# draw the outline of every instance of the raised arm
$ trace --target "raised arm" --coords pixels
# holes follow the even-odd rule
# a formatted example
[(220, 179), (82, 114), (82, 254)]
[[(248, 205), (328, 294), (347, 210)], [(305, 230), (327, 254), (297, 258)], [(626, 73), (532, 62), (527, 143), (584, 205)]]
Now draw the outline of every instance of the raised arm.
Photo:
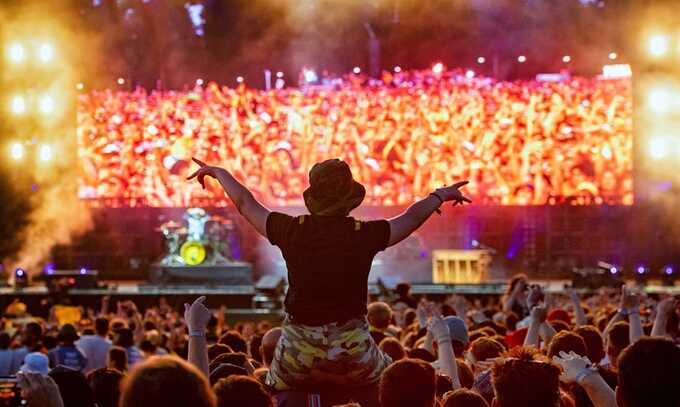
[(660, 301), (657, 305), (656, 314), (654, 323), (651, 334), (652, 337), (663, 337), (668, 335), (667, 328), (668, 320), (675, 310), (675, 309), (679, 303), (674, 297), (670, 297)]
[(644, 335), (641, 321), (639, 308), (640, 300), (639, 295), (630, 290), (624, 285), (622, 286), (621, 303), (621, 309), (625, 310), (629, 320), (629, 336), (630, 344), (632, 344), (638, 340)]
[(577, 328), (581, 326), (587, 325), (588, 321), (587, 317), (581, 303), (579, 295), (571, 288), (567, 288), (567, 294), (572, 303), (574, 310), (575, 320)]
[(438, 359), (441, 371), (452, 380), (452, 389), (455, 390), (461, 387), (457, 364), (455, 354), (453, 350), (449, 327), (438, 313), (432, 317), (428, 326), (428, 331), (437, 343), (438, 345)]
[(458, 204), (471, 203), (471, 200), (463, 196), (459, 189), (468, 183), (468, 181), (462, 181), (447, 187), (440, 188), (425, 198), (411, 205), (405, 212), (398, 216), (389, 220), (390, 228), (390, 237), (388, 246), (392, 246), (406, 238), (417, 229), (445, 202), (450, 201), (454, 202), (454, 206)]
[(201, 296), (190, 305), (187, 303), (184, 304), (185, 310), (184, 317), (189, 330), (188, 357), (188, 361), (195, 366), (207, 377), (209, 377), (209, 362), (206, 337), (206, 329), (211, 317), (211, 312), (204, 306), (205, 296)]
[(198, 170), (188, 177), (188, 181), (194, 178), (205, 188), (205, 176), (210, 176), (217, 179), (226, 193), (235, 205), (237, 209), (246, 219), (262, 236), (266, 237), (266, 222), (270, 211), (257, 201), (251, 192), (231, 175), (227, 170), (219, 167), (210, 166), (195, 158), (192, 160), (201, 167)]
[(597, 369), (591, 365), (590, 361), (585, 357), (577, 355), (573, 351), (568, 354), (562, 350), (559, 355), (553, 357), (553, 361), (561, 367), (563, 372), (560, 376), (560, 380), (565, 383), (576, 383), (584, 388), (592, 404), (596, 407), (617, 407), (615, 392), (609, 386), (600, 375)]

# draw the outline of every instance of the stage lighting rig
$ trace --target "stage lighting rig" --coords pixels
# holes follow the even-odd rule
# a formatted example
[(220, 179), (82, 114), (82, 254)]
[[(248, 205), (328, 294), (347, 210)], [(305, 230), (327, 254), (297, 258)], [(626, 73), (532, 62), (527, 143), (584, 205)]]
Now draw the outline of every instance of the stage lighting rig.
[(53, 97), (50, 95), (43, 95), (39, 100), (39, 108), (40, 112), (44, 115), (49, 115), (55, 112), (55, 103)]
[(635, 271), (637, 275), (645, 275), (647, 274), (649, 270), (646, 266), (642, 265), (638, 265)]
[(14, 282), (15, 288), (24, 288), (28, 286), (29, 284), (29, 280), (28, 273), (22, 268), (17, 268), (14, 272)]
[(54, 48), (51, 43), (43, 42), (38, 47), (38, 60), (42, 63), (48, 63), (52, 61), (55, 53)]
[(679, 152), (677, 147), (679, 143), (680, 113), (680, 33), (677, 29), (680, 24), (680, 15), (676, 12), (677, 2), (667, 1), (654, 1), (635, 9), (634, 20), (637, 30), (631, 30), (628, 49), (633, 52), (626, 54), (634, 68), (633, 90), (635, 142), (634, 146), (635, 162), (635, 199), (639, 202), (661, 202), (665, 197), (672, 199), (673, 190), (660, 189), (661, 185), (673, 185), (680, 182)]
[(16, 95), (11, 99), (10, 104), (10, 109), (13, 114), (17, 115), (21, 115), (25, 113), (26, 111), (26, 102), (24, 96), (20, 95)]
[(647, 51), (652, 58), (658, 58), (665, 57), (668, 53), (670, 49), (671, 40), (671, 36), (666, 34), (655, 33), (648, 38), (647, 43)]
[(10, 147), (10, 156), (13, 160), (18, 161), (22, 160), (24, 158), (25, 154), (25, 149), (22, 143), (13, 143)]
[(656, 160), (659, 160), (664, 158), (668, 155), (670, 147), (673, 143), (665, 137), (657, 136), (649, 141), (648, 149), (648, 153), (650, 157)]
[(666, 265), (668, 266), (663, 267), (663, 271), (664, 275), (668, 276), (672, 276), (674, 273), (674, 269), (672, 265)]
[(647, 107), (653, 114), (662, 115), (668, 113), (674, 108), (675, 100), (671, 85), (667, 84), (658, 84), (648, 90), (647, 97)]
[(53, 151), (51, 146), (46, 144), (40, 146), (39, 151), (39, 157), (40, 161), (45, 162), (50, 162), (53, 158)]
[(649, 276), (650, 272), (649, 274), (650, 268), (643, 264), (638, 264), (634, 269), (634, 276), (635, 280), (639, 282), (643, 282), (646, 281)]
[(613, 264), (603, 261), (598, 261), (597, 266), (598, 269), (608, 272), (613, 276), (617, 276), (621, 274), (622, 270), (622, 267), (618, 265)]
[(10, 62), (17, 64), (22, 63), (26, 57), (26, 53), (24, 48), (22, 44), (18, 43), (13, 43), (8, 46), (7, 56)]
[(677, 275), (676, 276), (676, 271), (673, 265), (670, 264), (663, 266), (661, 272), (662, 276), (663, 284), (667, 286), (674, 286)]

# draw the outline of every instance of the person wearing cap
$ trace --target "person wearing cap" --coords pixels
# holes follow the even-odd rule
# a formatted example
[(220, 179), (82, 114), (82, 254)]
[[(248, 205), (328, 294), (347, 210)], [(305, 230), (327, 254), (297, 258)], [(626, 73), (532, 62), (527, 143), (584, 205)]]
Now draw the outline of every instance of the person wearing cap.
[(388, 220), (362, 221), (349, 216), (350, 212), (360, 205), (366, 194), (364, 186), (354, 180), (348, 163), (338, 159), (331, 159), (315, 164), (309, 172), (309, 187), (303, 193), (304, 203), (310, 214), (291, 216), (269, 210), (256, 200), (252, 193), (223, 168), (210, 166), (194, 158), (200, 168), (187, 179), (195, 178), (205, 189), (205, 176), (217, 179), (238, 210), (259, 233), (281, 249), (287, 267), (289, 284), (285, 302), (286, 316), (282, 325), (282, 332), (267, 378), (267, 384), (276, 390), (298, 389), (316, 385), (362, 385), (378, 382), (382, 372), (391, 362), (390, 358), (381, 352), (371, 337), (366, 319), (368, 278), (373, 258), (377, 253), (405, 239), (429, 218), (444, 202), (451, 202), (455, 205), (472, 202), (462, 195), (459, 189), (468, 182), (462, 182), (440, 188), (412, 205), (403, 214)]
[(59, 366), (64, 366), (76, 371), (83, 371), (87, 365), (87, 359), (83, 352), (75, 346), (75, 342), (79, 339), (79, 337), (74, 326), (70, 324), (64, 324), (59, 331), (58, 335), (59, 345), (48, 353), (51, 368)]
[(31, 352), (25, 356), (23, 365), (19, 369), (18, 373), (38, 373), (45, 376), (50, 372), (48, 356), (43, 353), (39, 352)]
[[(468, 330), (464, 320), (456, 316), (448, 316), (442, 319), (443, 323), (448, 329), (448, 338), (450, 341), (454, 356), (460, 358), (464, 357), (465, 352), (468, 348), (470, 343)], [(424, 345), (425, 345), (425, 349), (434, 354), (433, 342), (435, 339), (428, 328), (428, 335)], [(439, 360), (432, 363), (433, 367), (437, 369), (442, 369), (441, 363)]]

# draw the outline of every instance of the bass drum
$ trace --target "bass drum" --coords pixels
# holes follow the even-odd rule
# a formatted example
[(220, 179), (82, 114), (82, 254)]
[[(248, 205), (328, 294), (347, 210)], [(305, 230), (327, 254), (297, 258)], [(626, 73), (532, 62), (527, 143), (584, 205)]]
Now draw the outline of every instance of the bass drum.
[(206, 257), (206, 249), (203, 243), (193, 240), (188, 240), (181, 245), (180, 251), (180, 255), (184, 261), (186, 265), (193, 266), (199, 265), (205, 261)]

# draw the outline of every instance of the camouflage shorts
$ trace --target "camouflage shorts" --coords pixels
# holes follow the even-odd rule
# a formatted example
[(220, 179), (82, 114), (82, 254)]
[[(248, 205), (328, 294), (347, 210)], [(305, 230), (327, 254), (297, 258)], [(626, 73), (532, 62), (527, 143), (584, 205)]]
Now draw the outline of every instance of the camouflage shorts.
[(267, 376), (267, 384), (277, 390), (301, 389), (323, 385), (364, 385), (377, 382), (382, 372), (392, 361), (389, 356), (380, 351), (370, 335), (367, 321), (363, 319), (354, 319), (340, 324), (334, 323), (321, 326), (309, 326), (294, 324), (287, 316), (282, 325), (282, 334), (275, 351), (274, 358)]

